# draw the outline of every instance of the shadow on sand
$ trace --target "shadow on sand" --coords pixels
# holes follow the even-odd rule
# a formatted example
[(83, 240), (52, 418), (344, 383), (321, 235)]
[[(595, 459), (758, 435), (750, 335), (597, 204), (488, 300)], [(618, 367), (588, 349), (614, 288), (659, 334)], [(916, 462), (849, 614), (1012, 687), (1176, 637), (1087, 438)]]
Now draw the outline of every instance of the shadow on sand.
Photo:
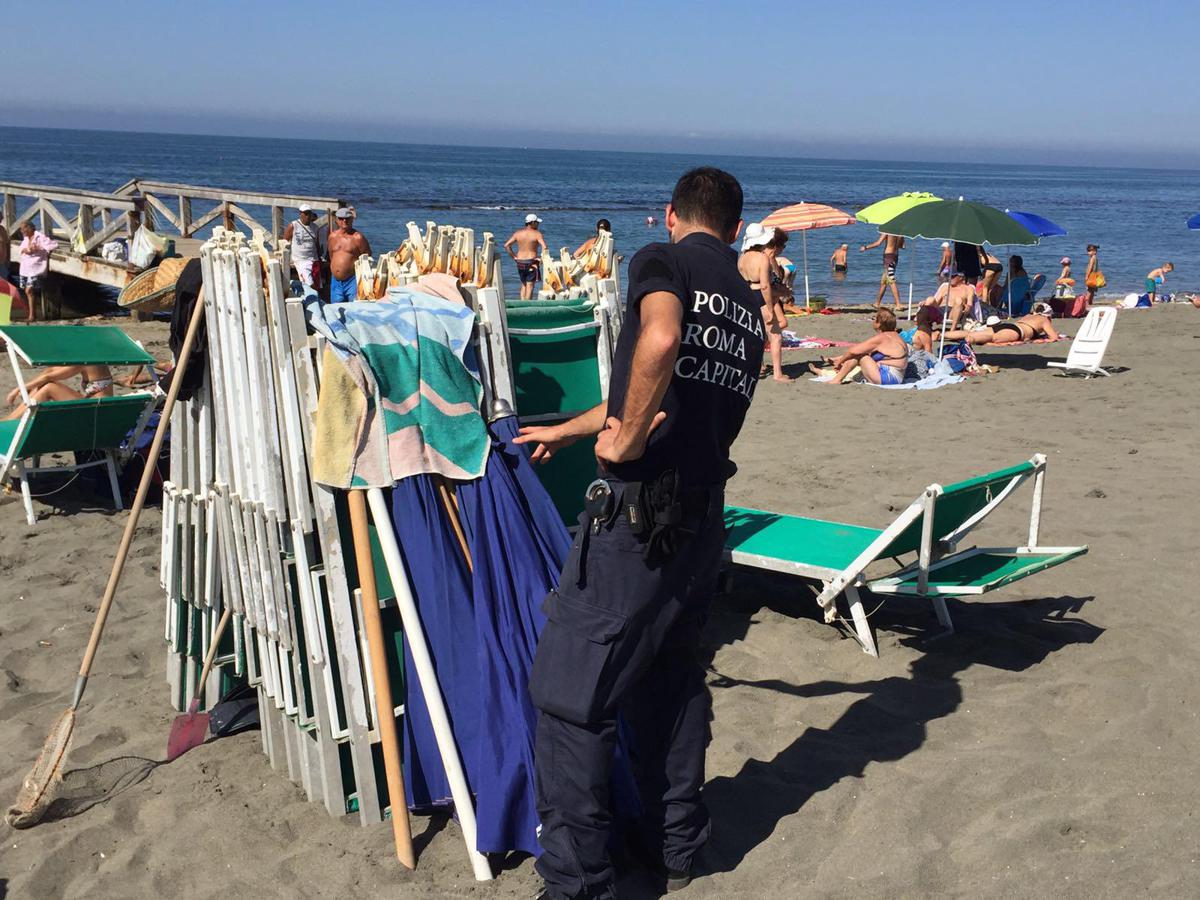
[[(744, 685), (798, 697), (860, 695), (828, 729), (808, 728), (770, 760), (748, 759), (735, 775), (712, 778), (705, 787), (705, 798), (717, 827), (702, 859), (705, 871), (731, 872), (759, 844), (771, 837), (781, 820), (798, 812), (809, 798), (847, 778), (861, 777), (869, 764), (896, 761), (918, 750), (925, 741), (928, 722), (953, 714), (964, 699), (958, 675), (975, 664), (1016, 672), (1031, 668), (1065, 646), (1095, 642), (1103, 629), (1066, 614), (1079, 612), (1092, 597), (1062, 597), (971, 605), (951, 600), (952, 615), (960, 631), (933, 644), (926, 637), (938, 628), (926, 604), (880, 614), (874, 621), (881, 630), (902, 633), (901, 643), (918, 647), (922, 654), (911, 664), (908, 677), (892, 676), (860, 682), (829, 681), (799, 686), (774, 679), (747, 681), (718, 676), (711, 681), (714, 691)], [(725, 614), (712, 624), (709, 636), (717, 645), (741, 638), (749, 624), (744, 615)]]

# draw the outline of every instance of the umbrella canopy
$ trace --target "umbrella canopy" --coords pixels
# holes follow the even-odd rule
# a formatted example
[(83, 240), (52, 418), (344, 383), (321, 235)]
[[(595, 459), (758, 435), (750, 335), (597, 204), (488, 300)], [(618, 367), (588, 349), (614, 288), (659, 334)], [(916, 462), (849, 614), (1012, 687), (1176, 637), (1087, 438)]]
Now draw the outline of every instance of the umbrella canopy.
[(905, 193), (880, 200), (861, 210), (857, 215), (857, 220), (865, 223), (879, 225), (889, 221), (904, 212), (918, 205), (943, 199), (928, 192), (905, 192)]
[(800, 231), (802, 235), (805, 294), (807, 308), (810, 302), (807, 260), (807, 247), (806, 232), (812, 229), (842, 226), (854, 224), (856, 220), (854, 216), (837, 208), (821, 204), (801, 202), (774, 211), (762, 223), (764, 228), (776, 227), (786, 231)]
[(761, 222), (764, 228), (776, 227), (786, 231), (801, 231), (818, 228), (833, 227), (854, 224), (856, 220), (854, 216), (837, 208), (821, 204), (803, 202), (784, 207), (773, 212)]
[(881, 225), (879, 229), (881, 233), (938, 240), (950, 240), (974, 245), (991, 244), (1007, 244), (1030, 245), (1038, 243), (1038, 237), (1002, 211), (993, 207), (960, 199), (951, 201), (945, 200), (924, 203), (914, 207)]
[(1053, 236), (1063, 236), (1068, 233), (1064, 228), (1045, 218), (1029, 212), (1006, 210), (1004, 212), (1039, 238)]
[(1192, 230), (1200, 230), (1200, 212), (1187, 219), (1187, 227)]

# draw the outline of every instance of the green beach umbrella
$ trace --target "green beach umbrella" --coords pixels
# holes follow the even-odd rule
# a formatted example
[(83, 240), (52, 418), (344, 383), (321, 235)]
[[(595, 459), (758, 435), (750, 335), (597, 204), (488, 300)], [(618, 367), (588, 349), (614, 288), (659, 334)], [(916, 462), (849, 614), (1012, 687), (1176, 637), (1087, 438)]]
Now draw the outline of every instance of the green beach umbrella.
[[(880, 233), (935, 240), (947, 240), (980, 246), (985, 243), (1031, 245), (1038, 243), (1039, 238), (1003, 211), (983, 204), (965, 201), (962, 197), (955, 201), (936, 201), (918, 205), (879, 226)], [(942, 323), (939, 359), (944, 348), (946, 319), (944, 315)]]
[(880, 200), (859, 211), (855, 216), (859, 221), (870, 224), (881, 225), (916, 206), (943, 199), (928, 192), (905, 192), (905, 193)]
[[(928, 192), (907, 192), (880, 200), (859, 211), (856, 216), (859, 221), (869, 224), (880, 225), (917, 206), (942, 199)], [(916, 261), (916, 252), (915, 247), (910, 255), (910, 274), (908, 303), (910, 319), (912, 314), (912, 300)]]
[(955, 241), (979, 246), (986, 243), (996, 245), (1032, 245), (1038, 243), (1038, 237), (1000, 209), (978, 203), (966, 201), (961, 197), (957, 200), (946, 200), (927, 202), (915, 206), (880, 225), (879, 229), (881, 233), (908, 237)]

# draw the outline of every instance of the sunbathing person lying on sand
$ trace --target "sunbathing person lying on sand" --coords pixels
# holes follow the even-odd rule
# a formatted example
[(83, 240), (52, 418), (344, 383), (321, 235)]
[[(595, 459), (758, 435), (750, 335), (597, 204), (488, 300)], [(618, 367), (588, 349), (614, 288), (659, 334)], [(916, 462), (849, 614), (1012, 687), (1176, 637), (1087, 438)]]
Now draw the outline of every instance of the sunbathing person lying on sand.
[[(27, 382), (25, 388), (31, 399), (37, 402), (76, 399), (101, 396), (113, 396), (113, 378), (111, 370), (105, 365), (74, 365), (51, 367)], [(13, 410), (2, 418), (8, 420), (19, 418), (27, 410), (19, 388), (14, 388), (7, 394), (6, 403), (15, 406)], [(76, 391), (63, 382), (77, 375), (82, 376), (82, 391)]]
[(946, 331), (945, 340), (964, 340), (973, 345), (996, 344), (1009, 344), (1025, 342), (1042, 342), (1058, 340), (1059, 336), (1048, 317), (1038, 314), (1030, 314), (1019, 318), (1012, 322), (1002, 322), (990, 327), (981, 328), (971, 331)]
[[(823, 360), (837, 371), (830, 383), (841, 384), (856, 366), (860, 368), (867, 381), (874, 384), (895, 385), (902, 383), (908, 358), (908, 346), (898, 333), (895, 314), (889, 310), (880, 308), (871, 321), (878, 334), (867, 340), (851, 346), (841, 355)], [(809, 370), (818, 375), (827, 374), (811, 363)]]

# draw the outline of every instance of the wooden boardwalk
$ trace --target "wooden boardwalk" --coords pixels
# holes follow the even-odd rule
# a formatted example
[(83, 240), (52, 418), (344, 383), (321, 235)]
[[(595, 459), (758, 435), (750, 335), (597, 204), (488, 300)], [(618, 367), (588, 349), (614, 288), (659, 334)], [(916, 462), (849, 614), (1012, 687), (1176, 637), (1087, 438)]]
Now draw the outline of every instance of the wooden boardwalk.
[(100, 248), (108, 241), (122, 238), (129, 244), (139, 228), (146, 227), (174, 241), (176, 254), (194, 257), (213, 226), (264, 233), (272, 245), (280, 239), (292, 212), (303, 202), (323, 212), (318, 225), (331, 223), (336, 209), (346, 203), (339, 198), (286, 195), (133, 179), (109, 193), (58, 187), (0, 182), (3, 223), (12, 240), (12, 262), (18, 263), (19, 224), (31, 220), (37, 229), (61, 242), (50, 258), (50, 272), (120, 289), (143, 271), (127, 262), (116, 262), (100, 258)]

